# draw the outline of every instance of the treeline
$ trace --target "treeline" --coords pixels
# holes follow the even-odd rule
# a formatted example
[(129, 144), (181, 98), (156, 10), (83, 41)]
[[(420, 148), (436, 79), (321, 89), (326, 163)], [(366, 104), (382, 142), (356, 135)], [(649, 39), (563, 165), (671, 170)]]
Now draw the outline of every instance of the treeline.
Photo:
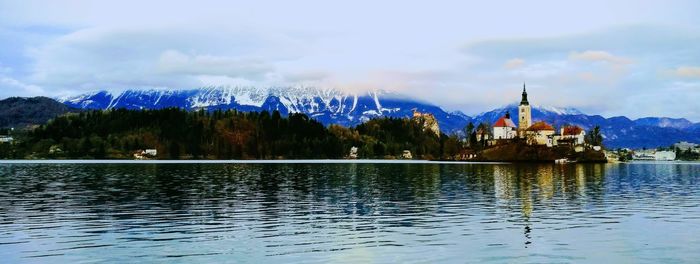
[(206, 111), (190, 112), (175, 108), (156, 110), (129, 110), (121, 109), (101, 111), (90, 111), (60, 116), (31, 131), (7, 154), (2, 158), (131, 158), (138, 149), (158, 149), (158, 159), (273, 159), (342, 158), (348, 155), (351, 147), (358, 147), (359, 158), (378, 158), (399, 157), (404, 150), (410, 150), (415, 158), (432, 159), (450, 159), (460, 152), (462, 147), (457, 136), (436, 135), (424, 128), (423, 124), (407, 119), (384, 118), (372, 120), (352, 129), (334, 125), (327, 127), (303, 114), (291, 114), (285, 117), (276, 111), (272, 112)]

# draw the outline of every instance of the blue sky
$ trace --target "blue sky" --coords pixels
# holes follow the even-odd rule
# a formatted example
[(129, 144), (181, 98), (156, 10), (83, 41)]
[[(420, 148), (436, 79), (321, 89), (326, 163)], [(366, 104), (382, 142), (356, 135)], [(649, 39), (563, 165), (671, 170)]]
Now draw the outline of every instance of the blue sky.
[(170, 1), (0, 1), (0, 97), (45, 95), (60, 96), (99, 90), (119, 90), (133, 88), (180, 89), (211, 85), (295, 86), (310, 85), (356, 91), (383, 89), (405, 93), (440, 105), (447, 109), (473, 114), (517, 101), (522, 83), (527, 82), (533, 104), (578, 108), (587, 113), (608, 116), (624, 115), (634, 118), (648, 116), (684, 117), (700, 123), (700, 15), (700, 3), (695, 1), (588, 1), (577, 3), (565, 1), (388, 1), (250, 1), (200, 1), (174, 4)]

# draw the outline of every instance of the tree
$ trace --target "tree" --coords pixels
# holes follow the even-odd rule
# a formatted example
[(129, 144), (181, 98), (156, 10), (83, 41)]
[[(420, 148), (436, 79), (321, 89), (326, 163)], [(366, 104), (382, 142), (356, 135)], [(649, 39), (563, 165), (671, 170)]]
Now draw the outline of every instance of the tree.
[(602, 146), (603, 138), (600, 129), (599, 125), (595, 125), (589, 132), (587, 138), (586, 136), (586, 141), (590, 144), (594, 146)]
[(465, 138), (467, 147), (469, 147), (473, 144), (471, 136), (473, 132), (474, 128), (474, 124), (470, 121), (467, 126), (463, 129), (465, 134)]

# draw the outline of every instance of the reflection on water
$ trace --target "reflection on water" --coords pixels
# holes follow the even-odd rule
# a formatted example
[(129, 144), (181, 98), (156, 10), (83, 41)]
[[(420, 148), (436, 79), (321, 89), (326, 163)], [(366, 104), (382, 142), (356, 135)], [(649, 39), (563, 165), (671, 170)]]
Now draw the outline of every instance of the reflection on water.
[(28, 262), (46, 263), (59, 262), (238, 262), (257, 263), (263, 260), (277, 262), (531, 262), (695, 262), (700, 256), (700, 186), (700, 166), (691, 164), (597, 164), (563, 165), (355, 164), (24, 164), (0, 165), (0, 258), (9, 263)]

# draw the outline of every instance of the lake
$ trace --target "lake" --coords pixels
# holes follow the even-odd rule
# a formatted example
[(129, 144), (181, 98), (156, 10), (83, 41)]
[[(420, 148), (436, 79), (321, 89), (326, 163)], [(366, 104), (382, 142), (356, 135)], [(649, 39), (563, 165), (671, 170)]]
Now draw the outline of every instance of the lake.
[(464, 164), (430, 163), (320, 163), (220, 163), (156, 164), (151, 163), (111, 164), (0, 164), (0, 257), (3, 263), (288, 263), (489, 263), (697, 263), (700, 259), (700, 164), (653, 163), (647, 164)]

